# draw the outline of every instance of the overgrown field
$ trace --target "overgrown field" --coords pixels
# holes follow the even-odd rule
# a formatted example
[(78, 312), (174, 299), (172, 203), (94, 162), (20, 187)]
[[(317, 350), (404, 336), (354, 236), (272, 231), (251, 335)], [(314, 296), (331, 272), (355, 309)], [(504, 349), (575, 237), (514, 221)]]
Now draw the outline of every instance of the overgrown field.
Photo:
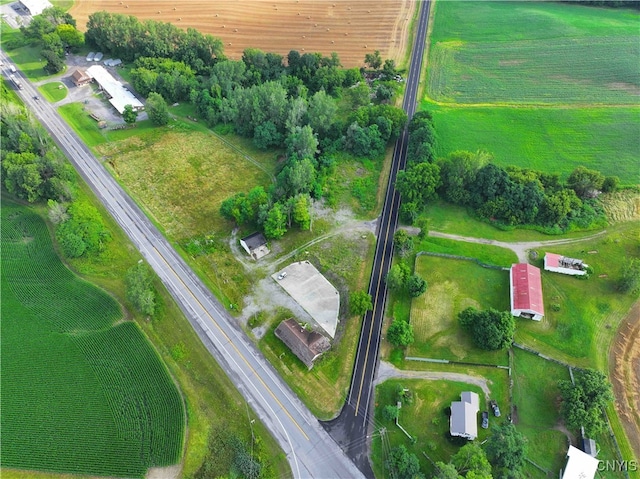
[(640, 56), (640, 33), (638, 29), (638, 13), (633, 11), (601, 9), (555, 3), (505, 2), (442, 2), (436, 5), (435, 22), (432, 34), (428, 79), (428, 96), (437, 101), (461, 103), (549, 103), (620, 104), (637, 105), (640, 90), (640, 69), (637, 61)]
[(170, 465), (180, 461), (184, 437), (185, 415), (182, 398), (157, 355), (134, 322), (121, 322), (122, 312), (117, 302), (102, 290), (78, 278), (61, 263), (52, 246), (48, 230), (41, 218), (27, 208), (16, 205), (3, 198), (2, 211), (2, 295), (3, 324), (2, 345), (3, 356), (2, 393), (2, 467), (142, 478), (149, 467)]

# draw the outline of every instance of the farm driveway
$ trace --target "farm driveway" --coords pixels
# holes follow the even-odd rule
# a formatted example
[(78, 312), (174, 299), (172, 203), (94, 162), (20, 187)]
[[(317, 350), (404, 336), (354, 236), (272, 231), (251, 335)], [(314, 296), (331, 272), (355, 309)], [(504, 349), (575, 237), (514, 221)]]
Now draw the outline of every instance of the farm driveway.
[(474, 385), (480, 387), (484, 392), (487, 402), (490, 397), (490, 392), (487, 380), (483, 378), (460, 373), (446, 372), (424, 371), (401, 370), (396, 368), (391, 364), (384, 361), (380, 361), (374, 385), (378, 385), (388, 379), (397, 378), (434, 380), (442, 380), (462, 382)]
[(459, 241), (499, 246), (514, 251), (518, 257), (519, 261), (526, 263), (528, 259), (527, 252), (533, 249), (538, 248), (584, 241), (593, 239), (606, 233), (608, 231), (604, 230), (603, 231), (587, 236), (579, 238), (571, 238), (555, 240), (531, 242), (503, 242), (489, 239), (468, 237), (433, 231), (429, 231), (429, 236), (451, 239)]

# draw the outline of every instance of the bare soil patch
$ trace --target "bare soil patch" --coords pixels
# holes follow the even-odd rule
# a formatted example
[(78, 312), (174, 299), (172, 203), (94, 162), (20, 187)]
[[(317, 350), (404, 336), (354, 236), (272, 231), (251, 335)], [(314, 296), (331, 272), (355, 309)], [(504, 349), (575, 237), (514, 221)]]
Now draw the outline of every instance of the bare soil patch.
[(362, 66), (365, 53), (379, 50), (384, 58), (392, 58), (398, 63), (403, 59), (407, 44), (408, 30), (414, 10), (419, 3), (412, 0), (379, 0), (375, 2), (334, 0), (301, 1), (297, 0), (254, 0), (205, 2), (192, 0), (124, 0), (94, 0), (90, 2), (75, 2), (70, 12), (76, 19), (79, 27), (84, 30), (89, 15), (100, 10), (133, 15), (141, 19), (150, 19), (170, 22), (185, 29), (191, 27), (219, 38), (223, 41), (225, 53), (229, 58), (239, 59), (244, 49), (252, 47), (285, 55), (293, 49), (303, 52), (321, 52), (324, 56), (336, 51), (345, 67)]
[(640, 301), (637, 301), (622, 322), (615, 339), (609, 355), (610, 372), (615, 398), (615, 407), (636, 457), (640, 457)]

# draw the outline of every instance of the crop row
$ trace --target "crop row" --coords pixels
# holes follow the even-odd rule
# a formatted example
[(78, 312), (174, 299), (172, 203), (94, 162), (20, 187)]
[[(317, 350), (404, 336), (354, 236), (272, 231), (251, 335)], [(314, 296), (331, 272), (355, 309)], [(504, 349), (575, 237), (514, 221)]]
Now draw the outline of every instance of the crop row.
[(123, 477), (143, 477), (149, 467), (172, 464), (179, 460), (184, 430), (184, 410), (180, 396), (159, 358), (135, 324), (127, 322), (111, 326), (121, 315), (118, 304), (103, 291), (79, 279), (68, 270), (54, 253), (48, 231), (40, 218), (25, 209), (4, 203), (2, 207), (2, 247), (0, 251), (2, 274), (0, 278), (3, 319), (1, 342), (3, 357), (0, 400), (2, 440), (0, 444), (0, 466), (7, 467)]
[(640, 43), (637, 36), (608, 39), (591, 38), (503, 42), (439, 43), (432, 48), (430, 59), (429, 94), (433, 99), (463, 103), (498, 102), (595, 103), (636, 104), (640, 85), (640, 74), (636, 60), (640, 54)]

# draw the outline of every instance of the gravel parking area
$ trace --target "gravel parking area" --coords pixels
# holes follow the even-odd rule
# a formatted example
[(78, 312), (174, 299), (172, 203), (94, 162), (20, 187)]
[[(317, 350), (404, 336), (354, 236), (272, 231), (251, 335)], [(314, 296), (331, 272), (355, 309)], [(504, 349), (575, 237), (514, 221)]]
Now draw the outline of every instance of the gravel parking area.
[(338, 317), (340, 302), (340, 296), (338, 290), (308, 261), (302, 261), (291, 264), (271, 276), (314, 320), (330, 337), (334, 338), (338, 322)]

